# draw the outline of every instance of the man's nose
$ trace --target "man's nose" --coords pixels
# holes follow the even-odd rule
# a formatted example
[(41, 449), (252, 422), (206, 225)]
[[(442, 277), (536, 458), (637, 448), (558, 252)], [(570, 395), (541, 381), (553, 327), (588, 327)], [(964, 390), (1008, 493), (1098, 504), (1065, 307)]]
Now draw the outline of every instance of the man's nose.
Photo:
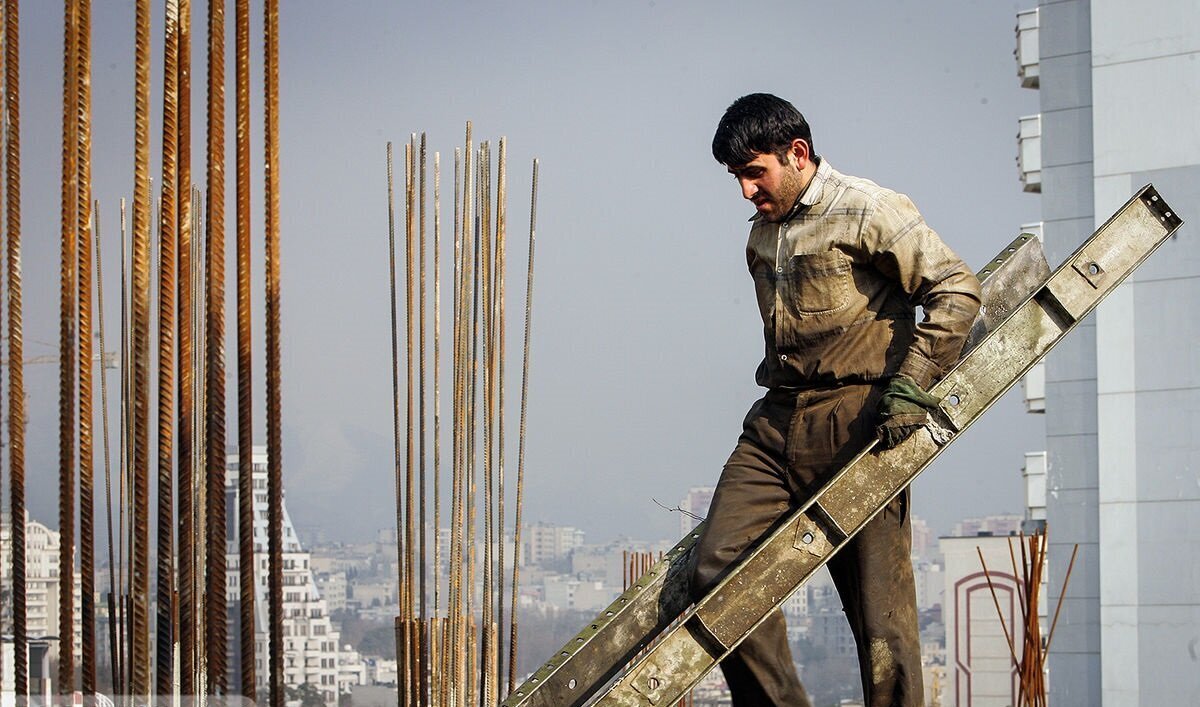
[(759, 190), (756, 185), (752, 180), (744, 179), (739, 179), (739, 183), (741, 187), (743, 198), (748, 200), (753, 198)]

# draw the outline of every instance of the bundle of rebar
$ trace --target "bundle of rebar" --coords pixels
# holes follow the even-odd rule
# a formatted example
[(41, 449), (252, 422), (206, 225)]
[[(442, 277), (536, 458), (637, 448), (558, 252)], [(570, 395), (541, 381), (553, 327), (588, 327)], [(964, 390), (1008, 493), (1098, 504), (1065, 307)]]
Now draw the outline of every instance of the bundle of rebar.
[[(512, 555), (507, 554), (504, 459), (505, 282), (507, 239), (507, 145), (502, 137), (496, 158), (488, 141), (474, 145), (468, 122), (464, 149), (455, 151), (452, 284), (451, 293), (451, 471), (447, 551), (443, 557), (441, 526), (441, 285), (440, 152), (433, 156), (433, 376), (427, 371), (429, 270), (426, 230), (428, 167), (426, 136), (412, 135), (405, 147), (404, 255), (405, 401), (401, 415), (399, 320), (394, 171), (391, 144), (387, 148), (389, 236), (392, 318), (394, 448), (399, 592), (395, 635), (400, 677), (400, 705), (496, 705), (515, 684), (522, 492), (537, 176), (535, 160), (532, 187), (518, 469)], [(433, 567), (428, 563), (428, 502), (433, 501)], [(512, 608), (505, 625), (505, 592), (511, 592)], [(506, 583), (506, 557), (512, 557), (512, 582)], [(443, 560), (447, 562), (445, 602), (441, 589)], [(427, 406), (427, 388), (433, 386), (433, 407)], [(427, 421), (432, 417), (433, 437), (430, 444)], [(427, 586), (432, 575), (432, 606)], [(428, 479), (431, 455), (433, 480)]]
[[(191, 0), (165, 0), (161, 180), (157, 217), (152, 211), (150, 145), (151, 1), (137, 0), (134, 12), (134, 155), (132, 228), (127, 230), (124, 198), (121, 204), (121, 367), (116, 520), (113, 513), (104, 325), (99, 204), (91, 200), (91, 1), (65, 0), (63, 20), (59, 342), (59, 617), (75, 613), (74, 578), (79, 576), (82, 637), (78, 651), (68, 629), (59, 642), (56, 693), (96, 695), (101, 682), (144, 705), (153, 696), (224, 694), (226, 690), (225, 470), (224, 179), (224, 2), (208, 3), (207, 152), (205, 191), (191, 183), (190, 78)], [(20, 157), (19, 2), (7, 0), (2, 4), (3, 80), (0, 91), (3, 130), (3, 214), (7, 312), (9, 497), (12, 516), (14, 684), (19, 705), (29, 697), (26, 572)], [(243, 695), (255, 699), (254, 583), (250, 398), (249, 1), (237, 0), (237, 165), (238, 357), (242, 600), (240, 656)], [(281, 434), (279, 388), (279, 3), (267, 0), (264, 4), (265, 183), (267, 414), (272, 545), (270, 562), (271, 626), (281, 625)], [(112, 670), (98, 676), (96, 630), (94, 418), (101, 417), (105, 476), (101, 504), (106, 511), (109, 573), (106, 644)], [(272, 630), (271, 704), (283, 704), (282, 637)], [(151, 281), (157, 285), (157, 332), (151, 338)], [(157, 569), (149, 567), (151, 531), (156, 532)], [(95, 409), (95, 360), (99, 360), (100, 411)], [(150, 398), (156, 397), (157, 418), (151, 442)], [(93, 328), (98, 329), (100, 350), (93, 350)], [(156, 353), (157, 381), (149, 380)], [(152, 242), (152, 223), (157, 224), (157, 249)]]
[[(153, 195), (150, 160), (151, 1), (135, 2), (133, 199), (129, 229), (121, 200), (121, 324), (116, 518), (111, 477), (99, 215), (91, 187), (91, 1), (64, 1), (59, 373), (60, 617), (74, 614), (73, 581), (78, 561), (83, 632), (78, 656), (69, 636), (59, 642), (57, 691), (97, 695), (102, 680), (138, 704), (227, 692), (227, 655), (241, 667), (240, 694), (256, 700), (256, 591), (252, 472), (250, 122), (249, 0), (235, 0), (236, 185), (239, 639), (232, 648), (226, 631), (225, 412), (225, 2), (208, 2), (204, 189), (192, 183), (191, 0), (164, 0), (160, 191)], [(507, 142), (473, 142), (469, 123), (463, 148), (455, 150), (453, 228), (441, 228), (441, 154), (432, 154), (432, 209), (429, 205), (429, 157), (425, 135), (413, 135), (405, 149), (405, 412), (400, 416), (398, 313), (392, 297), (398, 571), (397, 647), (404, 705), (496, 705), (516, 685), (519, 579), (538, 164), (533, 161), (515, 506), (505, 506), (513, 482), (506, 475), (506, 410)], [(279, 0), (263, 0), (264, 279), (267, 461), (267, 696), (272, 707), (284, 702), (279, 95)], [(3, 0), (4, 207), (7, 302), (10, 504), (13, 520), (13, 624), (16, 690), (22, 703), (28, 693), (25, 576), (24, 401), (21, 355), (19, 29), (17, 0)], [(93, 422), (102, 417), (109, 571), (106, 643), (112, 670), (97, 675)], [(443, 237), (453, 238), (452, 283), (443, 293), (441, 274)], [(442, 412), (449, 413), (449, 480), (442, 480)], [(389, 209), (395, 289), (395, 226), (389, 145)], [(450, 409), (443, 412), (442, 365), (449, 362)], [(443, 304), (451, 311), (450, 346), (441, 345)], [(94, 410), (95, 358), (100, 357), (101, 406)], [(93, 322), (99, 322), (100, 352), (93, 351)]]
[[(1047, 531), (1043, 530), (1028, 536), (1021, 534), (1016, 542), (1019, 552), (1015, 549), (1011, 537), (1008, 542), (1012, 574), (1015, 581), (1021, 624), (1010, 627), (1004, 618), (990, 571), (979, 548), (977, 552), (995, 604), (1017, 678), (1017, 707), (1047, 707), (1046, 665), (1049, 649), (1078, 549), (1076, 544), (1067, 568), (1047, 639), (1043, 642), (1039, 607), (1046, 566)], [(1018, 627), (1022, 631), (1018, 651)]]

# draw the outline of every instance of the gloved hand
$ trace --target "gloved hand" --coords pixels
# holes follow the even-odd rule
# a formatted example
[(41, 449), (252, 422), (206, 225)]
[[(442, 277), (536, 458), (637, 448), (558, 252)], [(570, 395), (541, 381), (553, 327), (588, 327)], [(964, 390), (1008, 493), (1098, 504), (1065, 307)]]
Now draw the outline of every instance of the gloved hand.
[(889, 449), (898, 445), (928, 421), (928, 411), (937, 407), (940, 400), (926, 391), (913, 379), (905, 375), (897, 374), (891, 378), (879, 403), (878, 410), (880, 422), (877, 428), (878, 437), (884, 448)]

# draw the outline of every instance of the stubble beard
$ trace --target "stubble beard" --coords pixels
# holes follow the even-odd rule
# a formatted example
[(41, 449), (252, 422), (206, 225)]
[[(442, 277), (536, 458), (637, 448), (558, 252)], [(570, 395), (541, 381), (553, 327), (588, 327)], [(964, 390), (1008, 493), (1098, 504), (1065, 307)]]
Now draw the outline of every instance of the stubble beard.
[(778, 212), (767, 217), (767, 222), (778, 223), (784, 221), (791, 212), (796, 202), (803, 190), (802, 176), (800, 170), (788, 163), (783, 171), (778, 192), (772, 199), (774, 205), (778, 208)]

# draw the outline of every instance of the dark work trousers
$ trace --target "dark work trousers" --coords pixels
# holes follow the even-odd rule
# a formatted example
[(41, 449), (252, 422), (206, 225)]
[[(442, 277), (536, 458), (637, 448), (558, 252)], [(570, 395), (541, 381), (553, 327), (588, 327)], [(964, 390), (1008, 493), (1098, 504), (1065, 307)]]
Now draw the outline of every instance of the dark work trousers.
[[(706, 527), (691, 557), (691, 588), (696, 600), (723, 578), (728, 568), (748, 555), (760, 539), (858, 453), (875, 436), (876, 408), (882, 387), (867, 385), (846, 385), (840, 387), (799, 391), (772, 390), (752, 407), (745, 420), (742, 434), (723, 470), (708, 512)], [(907, 488), (840, 550), (828, 564), (857, 644), (866, 705), (873, 707), (918, 707), (924, 704), (914, 584), (910, 557), (911, 539)], [(734, 707), (803, 706), (811, 704), (799, 680), (788, 645), (783, 614), (777, 609), (720, 664), (732, 692)]]

